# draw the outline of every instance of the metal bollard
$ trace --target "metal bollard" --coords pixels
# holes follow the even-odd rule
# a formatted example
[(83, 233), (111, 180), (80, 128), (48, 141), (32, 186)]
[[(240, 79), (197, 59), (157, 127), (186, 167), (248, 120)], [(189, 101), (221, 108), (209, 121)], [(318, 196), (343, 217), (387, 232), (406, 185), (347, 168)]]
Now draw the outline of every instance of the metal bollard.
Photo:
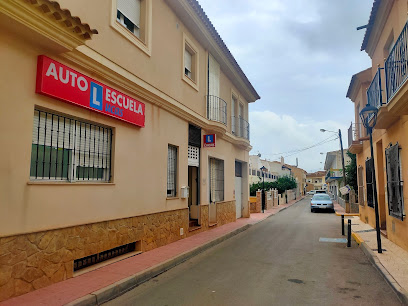
[(344, 228), (344, 215), (341, 215), (341, 221), (342, 233), (343, 237), (345, 235)]
[(349, 218), (348, 223), (348, 228), (347, 247), (351, 247), (351, 221)]

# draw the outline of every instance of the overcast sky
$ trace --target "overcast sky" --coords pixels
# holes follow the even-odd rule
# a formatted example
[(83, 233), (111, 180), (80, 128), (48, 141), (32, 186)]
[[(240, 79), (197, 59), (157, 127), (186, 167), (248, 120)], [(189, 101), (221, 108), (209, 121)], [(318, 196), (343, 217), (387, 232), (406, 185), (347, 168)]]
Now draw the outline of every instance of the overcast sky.
[[(335, 140), (300, 153), (292, 152), (313, 145), (329, 138), (332, 134), (319, 132), (320, 128), (336, 131), (340, 128), (343, 134), (343, 145), (347, 148), (347, 130), (354, 117), (353, 103), (345, 97), (352, 75), (371, 66), (367, 53), (360, 51), (365, 30), (356, 31), (356, 27), (367, 24), (373, 0), (207, 0), (198, 0), (222, 38), (261, 97), (257, 102), (250, 104), (249, 115), (252, 150), (250, 154), (261, 153), (263, 159), (277, 160), (281, 154), (285, 157), (285, 162), (295, 164), (296, 156), (299, 160), (299, 166), (309, 172), (323, 169), (325, 156), (320, 153), (339, 149), (339, 141)], [(283, 154), (276, 153), (291, 152)]]

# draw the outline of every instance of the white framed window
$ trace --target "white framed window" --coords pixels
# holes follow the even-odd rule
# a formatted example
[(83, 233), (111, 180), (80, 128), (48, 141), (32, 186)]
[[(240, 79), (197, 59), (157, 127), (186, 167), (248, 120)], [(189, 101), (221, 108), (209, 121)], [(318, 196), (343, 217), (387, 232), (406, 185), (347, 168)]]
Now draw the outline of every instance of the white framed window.
[(214, 158), (210, 158), (209, 160), (210, 170), (210, 203), (224, 201), (224, 162), (225, 161)]
[(73, 182), (80, 181), (90, 181), (109, 182), (111, 179), (111, 171), (112, 167), (111, 163), (112, 141), (112, 129), (107, 127), (53, 113), (46, 111), (36, 109), (34, 112), (30, 174), (30, 180), (65, 181)]
[(152, 0), (112, 0), (111, 28), (112, 27), (148, 55), (151, 56), (152, 16)]
[(167, 169), (167, 197), (176, 197), (177, 195), (177, 165), (178, 153), (178, 149), (176, 146), (168, 144), (168, 148)]
[(141, 0), (117, 0), (117, 21), (140, 39), (140, 28)]
[(199, 67), (198, 63), (199, 59), (199, 55), (197, 46), (194, 43), (184, 32), (183, 35), (183, 58), (182, 62), (183, 64), (182, 79), (195, 89), (198, 91), (198, 77)]

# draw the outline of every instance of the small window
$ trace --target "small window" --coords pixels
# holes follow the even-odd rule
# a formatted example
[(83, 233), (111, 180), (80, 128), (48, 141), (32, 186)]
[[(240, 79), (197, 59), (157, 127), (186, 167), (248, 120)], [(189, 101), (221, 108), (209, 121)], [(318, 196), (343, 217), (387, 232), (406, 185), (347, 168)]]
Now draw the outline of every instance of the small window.
[(403, 184), (401, 172), (401, 164), (399, 151), (400, 149), (398, 143), (394, 144), (396, 145), (391, 145), (389, 148), (385, 149), (386, 164), (387, 184), (388, 205), (389, 211), (389, 215), (399, 219), (403, 220), (404, 216), (403, 193)]
[(198, 91), (198, 68), (199, 70), (198, 61), (198, 49), (192, 41), (184, 33), (183, 36), (183, 80), (185, 81), (194, 88)]
[(34, 114), (31, 157), (30, 176), (30, 180), (67, 181), (91, 181), (110, 182), (111, 176), (112, 129), (102, 126), (87, 122), (40, 110), (35, 110)]
[(120, 23), (137, 37), (140, 38), (140, 28), (141, 0), (117, 0), (117, 21)]
[(111, 26), (117, 31), (149, 56), (151, 55), (152, 11), (152, 0), (112, 0)]
[(168, 145), (168, 153), (167, 174), (167, 197), (176, 197), (177, 193), (177, 183), (176, 185), (177, 179), (177, 147), (172, 145)]

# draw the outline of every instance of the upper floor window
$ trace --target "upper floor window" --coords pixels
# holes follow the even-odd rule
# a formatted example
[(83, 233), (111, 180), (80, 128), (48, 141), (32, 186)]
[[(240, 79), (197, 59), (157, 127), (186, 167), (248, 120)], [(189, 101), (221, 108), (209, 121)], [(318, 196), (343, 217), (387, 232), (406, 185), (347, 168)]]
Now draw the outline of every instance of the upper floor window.
[(139, 38), (140, 38), (140, 20), (141, 0), (117, 0), (117, 20), (125, 27), (131, 32)]
[(198, 91), (198, 72), (199, 68), (198, 61), (199, 58), (198, 49), (195, 45), (192, 40), (188, 38), (184, 33), (183, 36), (183, 75), (182, 79)]
[(111, 26), (128, 39), (143, 51), (150, 56), (151, 52), (151, 33), (152, 11), (152, 0), (112, 0), (112, 11)]

